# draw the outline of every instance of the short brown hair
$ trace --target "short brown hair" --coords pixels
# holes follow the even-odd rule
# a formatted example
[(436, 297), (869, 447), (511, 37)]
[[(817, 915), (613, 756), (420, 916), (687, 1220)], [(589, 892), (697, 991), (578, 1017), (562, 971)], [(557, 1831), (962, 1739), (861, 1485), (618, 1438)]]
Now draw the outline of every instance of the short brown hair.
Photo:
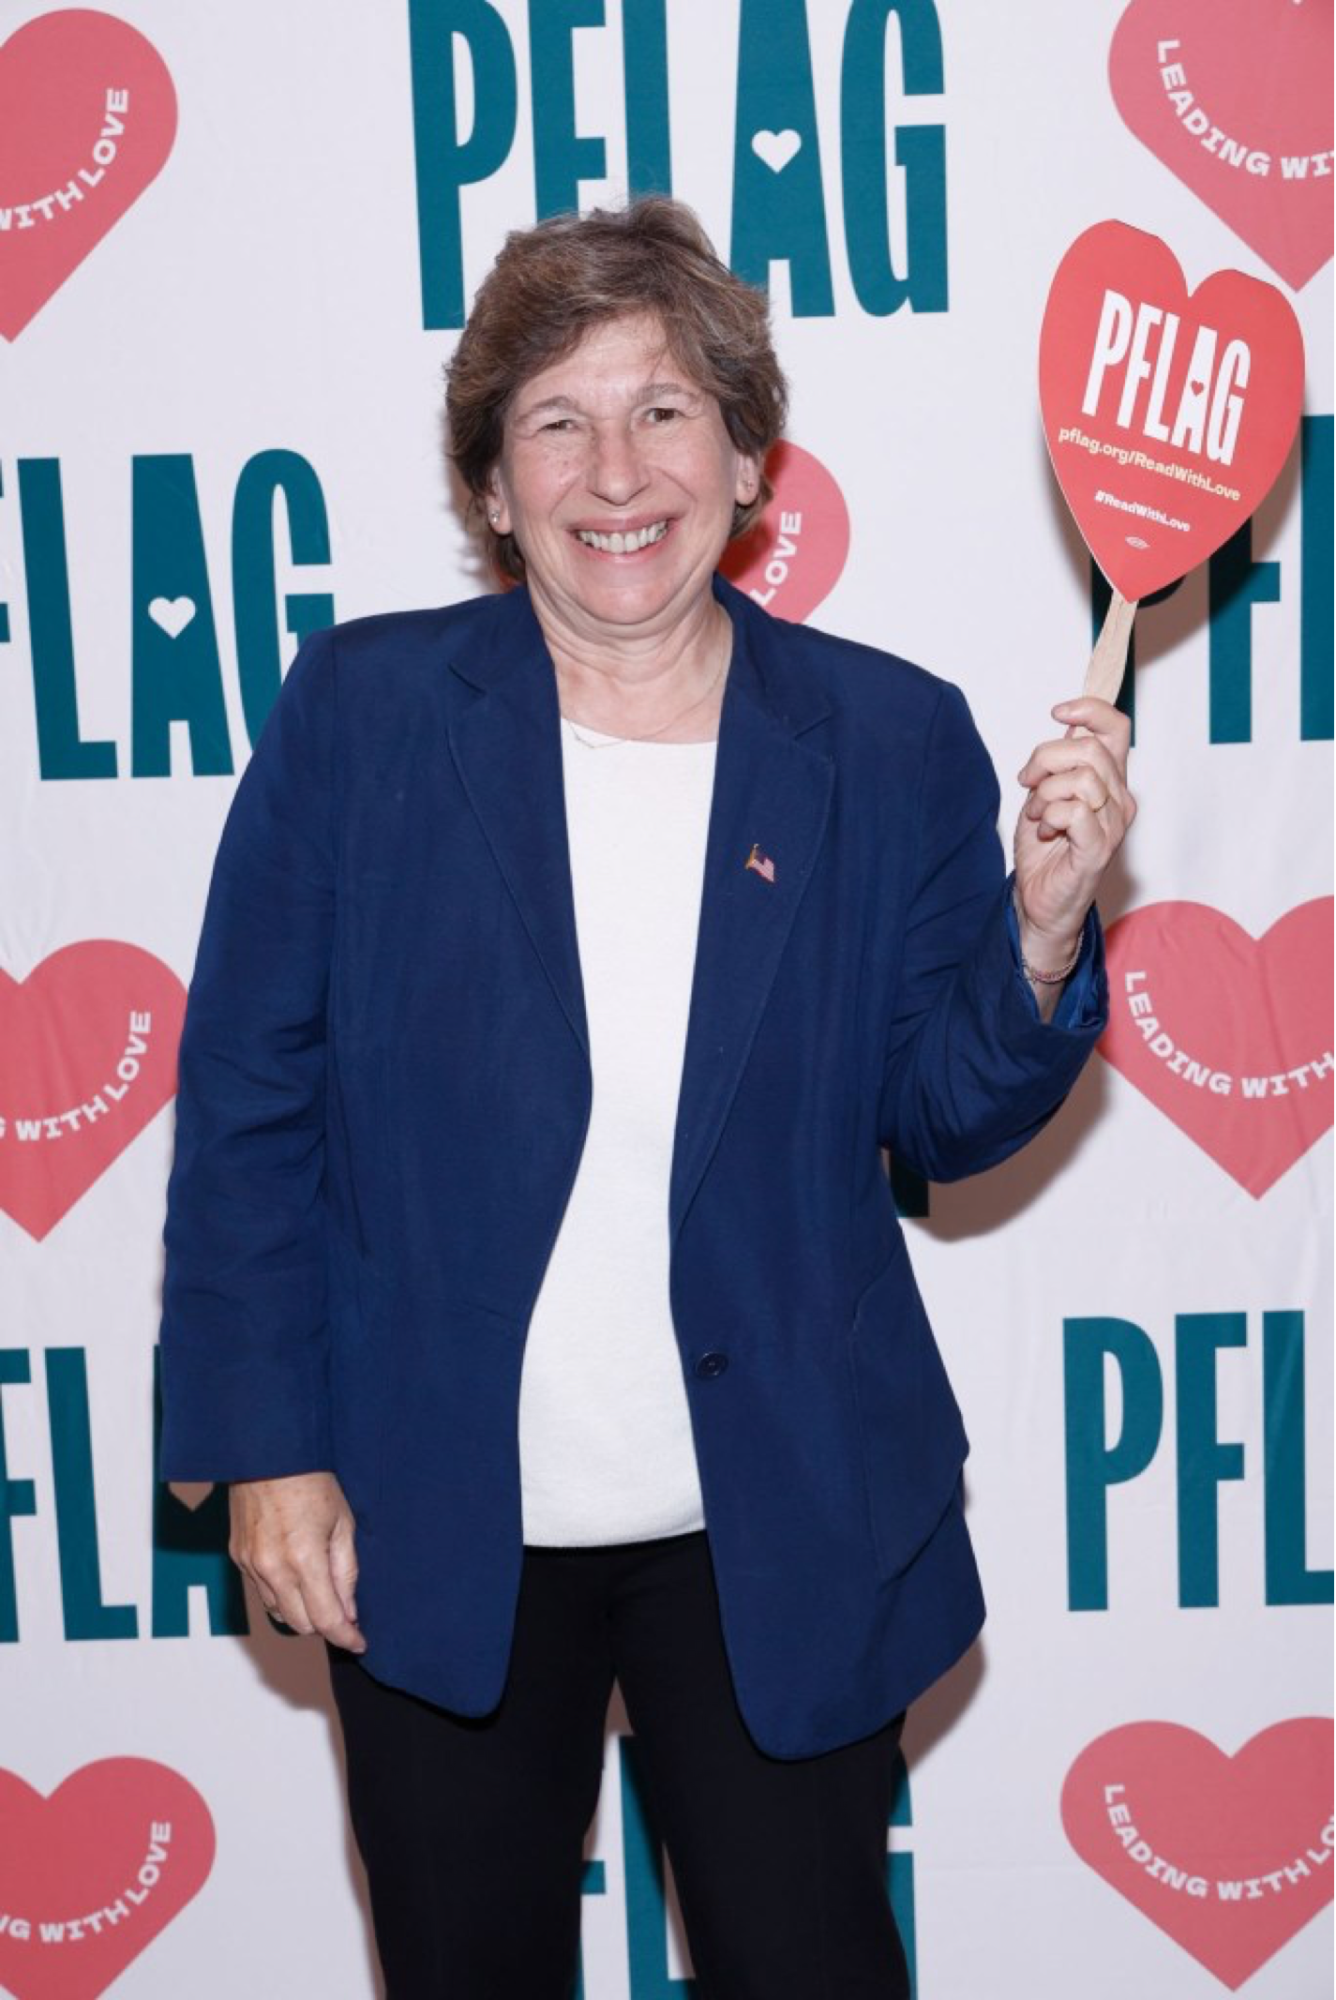
[[(763, 472), (764, 456), (783, 430), (788, 391), (773, 348), (766, 295), (735, 276), (719, 259), (693, 211), (673, 199), (651, 195), (621, 210), (559, 215), (509, 235), (478, 293), (447, 373), (447, 415), (450, 455), (476, 506), (501, 455), (506, 414), (523, 383), (572, 350), (591, 327), (625, 315), (647, 313), (659, 318), (674, 356), (700, 386), (716, 398), (731, 442), (763, 469), (756, 499), (735, 508), (731, 536), (747, 532), (773, 494)], [(521, 580), (525, 563), (512, 535), (496, 536), (495, 558), (504, 575)]]

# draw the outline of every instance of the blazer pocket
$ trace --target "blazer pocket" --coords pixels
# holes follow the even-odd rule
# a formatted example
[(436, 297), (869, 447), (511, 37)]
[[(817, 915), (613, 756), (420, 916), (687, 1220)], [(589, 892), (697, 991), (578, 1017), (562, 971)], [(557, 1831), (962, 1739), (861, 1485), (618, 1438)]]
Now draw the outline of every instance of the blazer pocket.
[(906, 1569), (937, 1527), (954, 1496), (968, 1444), (960, 1412), (918, 1293), (902, 1237), (888, 1262), (859, 1297), (849, 1333), (848, 1347), (872, 1537), (878, 1570), (892, 1579)]

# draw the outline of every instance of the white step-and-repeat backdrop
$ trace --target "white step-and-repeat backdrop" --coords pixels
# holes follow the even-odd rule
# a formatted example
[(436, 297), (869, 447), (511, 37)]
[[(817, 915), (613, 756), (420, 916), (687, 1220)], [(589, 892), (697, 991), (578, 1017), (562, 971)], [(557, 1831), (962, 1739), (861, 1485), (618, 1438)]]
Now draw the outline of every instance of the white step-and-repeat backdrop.
[[(1062, 1116), (1025, 1155), (973, 1185), (898, 1188), (919, 1273), (973, 1433), (968, 1497), (992, 1611), (985, 1639), (913, 1713), (886, 1871), (924, 2000), (1313, 1999), (1326, 1990), (1333, 1866), (1330, 1693), (1332, 417), (1330, 0), (807, 0), (267, 0), (203, 9), (127, 0), (111, 14), (0, 0), (0, 1244), (0, 1988), (20, 2000), (296, 1994), (367, 2000), (378, 1991), (321, 1655), (269, 1629), (225, 1562), (225, 1496), (155, 1482), (154, 1352), (177, 1031), (214, 847), (231, 792), (300, 635), (340, 617), (450, 600), (488, 587), (441, 459), (441, 373), (465, 308), (508, 226), (658, 186), (691, 202), (736, 270), (769, 287), (794, 408), (776, 505), (744, 579), (773, 610), (900, 651), (964, 685), (1006, 783), (1083, 673), (1101, 593), (1051, 478), (1036, 411), (1037, 332), (1050, 275), (1075, 235), (1110, 216), (1165, 237), (1193, 285), (1226, 266), (1281, 284), (1304, 325), (1309, 381), (1301, 438), (1272, 497), (1214, 560), (1137, 619), (1134, 772), (1143, 810), (1109, 897), (1114, 1022)], [(671, 2000), (692, 1982), (624, 1720), (614, 1708), (585, 1882), (584, 2000)]]

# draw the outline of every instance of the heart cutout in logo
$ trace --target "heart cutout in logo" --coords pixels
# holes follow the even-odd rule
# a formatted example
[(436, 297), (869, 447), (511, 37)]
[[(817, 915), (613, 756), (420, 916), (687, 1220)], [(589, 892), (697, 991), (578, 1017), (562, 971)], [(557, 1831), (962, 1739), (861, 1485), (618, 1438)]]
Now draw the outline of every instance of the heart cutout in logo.
[(184, 631), (195, 618), (197, 609), (195, 602), (188, 596), (169, 599), (160, 596), (151, 600), (148, 607), (148, 616), (169, 638), (174, 639)]
[(1142, 1722), (1115, 1728), (1089, 1745), (1074, 1762), (1063, 1786), (1061, 1809), (1066, 1836), (1081, 1859), (1228, 1988), (1235, 1991), (1332, 1900), (1333, 1854), (1336, 1832), (1331, 1815), (1332, 1722), (1324, 1718), (1298, 1718), (1274, 1724), (1230, 1756), (1193, 1729), (1163, 1722)]
[(37, 16), (0, 45), (0, 332), (13, 341), (157, 176), (172, 149), (177, 123), (176, 97), (169, 72), (151, 42), (128, 24), (98, 10), (70, 9)]
[(1333, 1124), (1333, 900), (1329, 896), (1295, 907), (1256, 940), (1228, 915), (1208, 905), (1168, 901), (1136, 910), (1112, 924), (1106, 937), (1111, 1020), (1098, 1046), (1106, 1059), (1251, 1195), (1259, 1199)]
[(800, 132), (790, 128), (779, 131), (759, 130), (752, 137), (751, 146), (754, 153), (774, 173), (779, 174), (800, 151), (803, 143)]
[(1323, 267), (1333, 254), (1333, 19), (1331, 6), (1310, 1), (1261, 7), (1253, 0), (1132, 0), (1115, 29), (1108, 62), (1115, 106), (1132, 133), (1290, 286), (1299, 290)]
[(67, 946), (48, 957), (21, 983), (0, 971), (0, 1207), (37, 1240), (42, 1240), (174, 1095), (186, 990), (173, 972), (147, 951), (118, 941), (88, 941)]
[(802, 622), (828, 596), (843, 571), (850, 544), (850, 521), (843, 495), (833, 476), (817, 457), (785, 439), (774, 446), (767, 457), (765, 470), (774, 490), (772, 499), (748, 533), (728, 545), (720, 565), (724, 575), (766, 609), (793, 622)]
[(213, 1821), (203, 1798), (185, 1778), (165, 1765), (141, 1758), (111, 1758), (83, 1766), (46, 1798), (11, 1771), (0, 1770), (0, 1981), (16, 2000), (96, 2000), (199, 1891), (211, 1871), (216, 1843)]
[(1111, 220), (1087, 229), (1065, 253), (1051, 285), (1040, 340), (1040, 394), (1045, 436), (1057, 478), (1083, 536), (1107, 579), (1132, 603), (1180, 578), (1203, 561), (1249, 519), (1278, 476), (1298, 427), (1304, 383), (1303, 341), (1292, 307), (1275, 287), (1233, 271), (1216, 272), (1189, 295), (1178, 261), (1160, 239)]

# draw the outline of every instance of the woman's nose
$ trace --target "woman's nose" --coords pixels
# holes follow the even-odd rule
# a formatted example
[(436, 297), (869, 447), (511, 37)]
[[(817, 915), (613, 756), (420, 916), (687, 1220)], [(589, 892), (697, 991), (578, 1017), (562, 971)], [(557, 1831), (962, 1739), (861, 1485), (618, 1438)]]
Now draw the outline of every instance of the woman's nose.
[(616, 429), (595, 435), (588, 478), (591, 490), (610, 502), (624, 506), (645, 485), (647, 476), (646, 469), (633, 437), (626, 430)]

